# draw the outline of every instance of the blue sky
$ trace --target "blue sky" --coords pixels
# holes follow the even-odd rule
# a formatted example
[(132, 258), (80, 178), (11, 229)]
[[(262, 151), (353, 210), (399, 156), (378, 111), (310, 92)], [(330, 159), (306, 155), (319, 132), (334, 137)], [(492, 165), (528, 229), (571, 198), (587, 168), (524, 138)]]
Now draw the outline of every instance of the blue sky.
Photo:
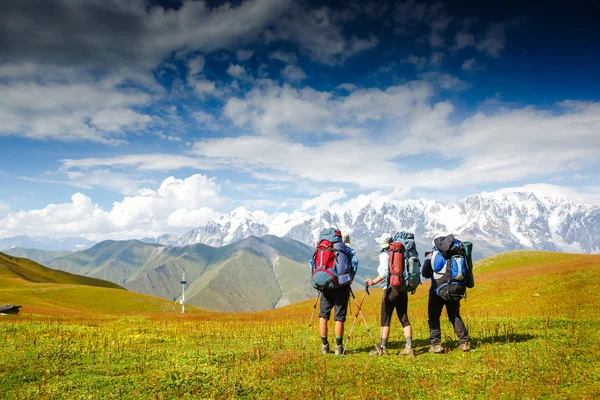
[(343, 200), (374, 192), (397, 199), (422, 197), (445, 202), (458, 200), (474, 193), (535, 184), (548, 184), (568, 198), (597, 204), (600, 197), (600, 174), (597, 153), (600, 143), (600, 29), (597, 23), (600, 10), (583, 2), (545, 2), (543, 6), (510, 1), (491, 5), (487, 2), (339, 1), (242, 0), (227, 4), (212, 1), (124, 2), (52, 0), (0, 5), (0, 57), (0, 237), (24, 233), (55, 236), (130, 237), (185, 231), (240, 206), (272, 214), (297, 210), (314, 211), (311, 199)]

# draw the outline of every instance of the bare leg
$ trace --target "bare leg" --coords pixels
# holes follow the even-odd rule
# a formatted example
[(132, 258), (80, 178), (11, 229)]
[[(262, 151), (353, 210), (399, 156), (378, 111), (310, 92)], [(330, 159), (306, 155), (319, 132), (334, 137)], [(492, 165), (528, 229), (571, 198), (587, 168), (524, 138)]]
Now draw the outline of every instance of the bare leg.
[(327, 337), (328, 333), (328, 320), (324, 318), (320, 318), (319, 326), (320, 330), (320, 336), (323, 337)]
[(413, 326), (409, 325), (403, 328), (405, 333), (404, 334), (405, 338), (410, 337), (412, 337), (412, 327)]
[(390, 326), (382, 326), (381, 329), (381, 338), (386, 339), (390, 338), (389, 337), (390, 331)]
[[(344, 331), (344, 323), (340, 321), (335, 321), (335, 333), (336, 337), (343, 337)], [(327, 332), (326, 328), (325, 331), (326, 332)]]

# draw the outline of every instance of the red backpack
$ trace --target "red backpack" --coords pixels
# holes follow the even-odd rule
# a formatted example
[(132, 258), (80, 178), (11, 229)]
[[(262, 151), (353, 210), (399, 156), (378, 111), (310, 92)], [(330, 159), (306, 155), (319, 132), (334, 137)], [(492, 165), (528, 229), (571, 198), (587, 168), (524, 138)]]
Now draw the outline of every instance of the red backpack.
[(389, 248), (389, 273), (390, 275), (389, 286), (399, 288), (403, 287), (405, 284), (405, 251), (403, 243), (399, 242), (391, 242)]

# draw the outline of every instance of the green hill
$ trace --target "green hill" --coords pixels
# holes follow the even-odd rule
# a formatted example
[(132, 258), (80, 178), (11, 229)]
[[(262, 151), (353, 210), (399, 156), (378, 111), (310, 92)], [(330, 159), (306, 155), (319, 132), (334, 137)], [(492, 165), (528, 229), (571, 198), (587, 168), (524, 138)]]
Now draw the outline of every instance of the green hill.
[(44, 283), (71, 284), (119, 289), (123, 289), (122, 287), (111, 282), (55, 270), (43, 266), (31, 260), (12, 256), (0, 252), (0, 275), (4, 284), (0, 283), (0, 287), (6, 286), (6, 283), (15, 279), (33, 283)]
[[(86, 312), (111, 313), (130, 313), (179, 311), (179, 306), (173, 302), (158, 298), (130, 292), (118, 285), (111, 282), (50, 269), (27, 259), (15, 257), (0, 253), (0, 303), (18, 304), (23, 306), (22, 312), (26, 313), (59, 315)], [(196, 312), (201, 311), (192, 307), (187, 311)]]
[(201, 244), (182, 247), (169, 247), (137, 241), (104, 241), (87, 250), (52, 260), (50, 267), (83, 275), (105, 279), (122, 285), (129, 290), (177, 301), (181, 293), (180, 277), (184, 269), (189, 287), (185, 302), (204, 308), (221, 311), (253, 311), (269, 309), (309, 298), (314, 295), (308, 271), (308, 261), (312, 255), (313, 250), (307, 246), (291, 239), (267, 235), (260, 238), (253, 237), (219, 248), (215, 248)]
[(4, 253), (12, 256), (29, 259), (43, 265), (47, 265), (51, 261), (56, 258), (66, 256), (74, 252), (71, 251), (54, 251), (44, 250), (32, 248), (24, 248), (17, 247), (5, 250), (4, 249)]

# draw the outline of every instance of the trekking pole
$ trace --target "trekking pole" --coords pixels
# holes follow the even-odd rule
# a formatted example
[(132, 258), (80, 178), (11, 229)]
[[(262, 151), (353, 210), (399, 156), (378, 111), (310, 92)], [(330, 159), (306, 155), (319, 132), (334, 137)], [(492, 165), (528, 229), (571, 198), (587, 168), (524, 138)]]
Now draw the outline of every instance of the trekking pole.
[(310, 328), (311, 328), (313, 319), (317, 304), (321, 295), (321, 293), (319, 290), (318, 295), (313, 306), (313, 310), (311, 316), (307, 329), (303, 345), (302, 350), (304, 350), (306, 345), (306, 343), (308, 336)]
[[(359, 309), (358, 311), (363, 321), (367, 331), (373, 342), (376, 351), (379, 351), (379, 345), (376, 341), (371, 331), (370, 330), (365, 317), (362, 311), (362, 307), (357, 304), (357, 306)], [(368, 289), (368, 286), (365, 286), (365, 293), (370, 296), (370, 293)], [(356, 300), (353, 293), (351, 289), (350, 290), (356, 304)]]
[[(342, 356), (344, 356), (348, 347), (352, 334), (355, 323), (358, 317), (358, 315), (366, 294), (366, 292), (364, 292), (360, 302), (357, 306), (357, 310), (352, 323), (351, 328), (349, 332), (347, 341), (343, 351)], [(351, 289), (350, 288), (350, 292), (353, 298), (355, 298), (353, 293)]]

